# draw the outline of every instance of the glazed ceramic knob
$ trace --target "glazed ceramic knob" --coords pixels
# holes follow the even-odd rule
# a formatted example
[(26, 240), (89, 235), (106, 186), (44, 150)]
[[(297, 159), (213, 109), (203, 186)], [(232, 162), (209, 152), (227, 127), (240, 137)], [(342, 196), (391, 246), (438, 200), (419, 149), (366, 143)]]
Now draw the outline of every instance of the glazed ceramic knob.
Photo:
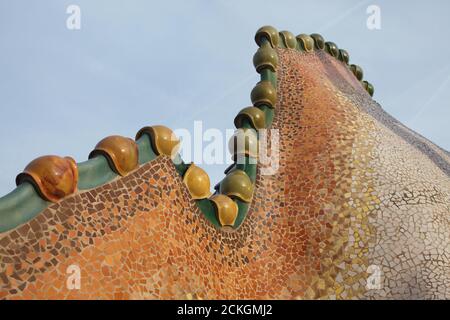
[(276, 90), (273, 86), (270, 81), (265, 80), (258, 82), (251, 92), (251, 100), (255, 107), (266, 105), (272, 108), (275, 106), (277, 98)]
[(258, 49), (253, 58), (253, 63), (255, 68), (258, 73), (261, 73), (264, 69), (268, 69), (274, 72), (276, 71), (278, 64), (278, 56), (275, 50), (268, 44), (264, 45), (263, 45)]
[(42, 198), (47, 201), (55, 202), (67, 196), (76, 192), (78, 179), (78, 171), (76, 161), (70, 157), (62, 157), (50, 155), (40, 157), (34, 160), (27, 165), (23, 172), (16, 177), (16, 182), (17, 186), (25, 182), (31, 183)]
[(180, 141), (175, 135), (172, 130), (164, 126), (160, 125), (151, 126), (145, 127), (139, 130), (136, 136), (135, 140), (138, 140), (142, 135), (147, 134), (150, 138), (152, 148), (157, 155), (165, 155), (174, 158), (179, 150), (180, 145)]
[(338, 58), (339, 54), (339, 50), (336, 44), (332, 42), (326, 42), (325, 44), (325, 48), (327, 52), (331, 55), (336, 58)]
[(287, 31), (281, 31), (279, 34), (280, 37), (284, 44), (286, 48), (292, 49), (296, 49), (297, 47), (297, 41), (295, 37), (291, 32)]
[(248, 203), (251, 201), (253, 193), (253, 185), (248, 175), (243, 170), (235, 169), (229, 173), (222, 181), (220, 185), (220, 193), (226, 195), (230, 197), (235, 198)]
[(296, 36), (296, 38), (299, 44), (299, 47), (303, 50), (307, 52), (309, 52), (313, 51), (314, 47), (314, 39), (310, 36), (306, 34), (300, 34)]
[(357, 65), (353, 64), (351, 65), (350, 66), (351, 70), (355, 76), (359, 81), (362, 81), (363, 77), (363, 71), (361, 67)]
[(257, 130), (264, 128), (265, 128), (265, 113), (260, 109), (256, 107), (250, 106), (252, 107), (247, 107), (241, 110), (235, 118), (234, 121), (236, 128), (242, 128), (244, 120), (246, 120)]
[(373, 85), (366, 81), (362, 81), (364, 87), (371, 97), (374, 93), (374, 89)]
[(279, 43), (279, 34), (277, 30), (274, 27), (270, 26), (264, 26), (257, 30), (257, 31), (255, 35), (255, 41), (259, 47), (260, 46), (261, 46), (263, 37), (264, 38), (266, 38), (274, 49), (275, 48), (277, 47)]
[(209, 197), (211, 193), (210, 190), (210, 179), (207, 173), (202, 169), (194, 164), (191, 164), (183, 176), (183, 180), (189, 191), (189, 192), (193, 199), (204, 199)]
[(89, 158), (93, 158), (99, 155), (102, 155), (106, 157), (112, 169), (121, 176), (124, 176), (138, 167), (138, 147), (135, 141), (129, 138), (115, 135), (104, 138), (98, 143), (93, 151), (89, 154)]
[(236, 219), (238, 215), (238, 206), (235, 201), (234, 201), (229, 197), (225, 195), (221, 194), (215, 194), (210, 199), (214, 205), (217, 218), (222, 226), (228, 226), (233, 227), (235, 223)]
[(347, 51), (343, 49), (339, 49), (339, 60), (340, 60), (346, 64), (350, 63), (349, 62), (349, 55)]
[(258, 139), (256, 131), (254, 129), (246, 128), (244, 129), (238, 129), (230, 139), (229, 142), (229, 151), (233, 156), (233, 160), (234, 158), (235, 162), (238, 157), (246, 156), (254, 158), (258, 158)]
[(322, 50), (325, 48), (325, 41), (323, 37), (319, 34), (315, 33), (310, 35), (311, 37), (312, 38), (313, 38), (315, 46), (317, 49)]

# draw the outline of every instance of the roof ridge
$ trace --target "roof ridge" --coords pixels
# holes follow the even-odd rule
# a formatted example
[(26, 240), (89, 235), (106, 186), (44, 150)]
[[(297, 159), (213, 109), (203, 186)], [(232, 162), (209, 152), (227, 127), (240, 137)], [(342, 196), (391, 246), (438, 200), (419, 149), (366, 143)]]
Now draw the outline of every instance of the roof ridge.
[(170, 157), (196, 203), (207, 219), (217, 227), (238, 228), (245, 219), (252, 200), (257, 169), (257, 155), (251, 152), (249, 145), (256, 145), (259, 139), (258, 134), (247, 133), (271, 127), (274, 116), (274, 110), (277, 100), (277, 78), (278, 56), (275, 48), (292, 49), (307, 52), (318, 50), (324, 50), (347, 66), (371, 96), (374, 92), (373, 85), (363, 80), (363, 72), (361, 67), (349, 63), (349, 54), (332, 42), (326, 42), (320, 34), (300, 34), (295, 37), (290, 31), (279, 31), (270, 26), (263, 26), (255, 33), (255, 41), (259, 47), (253, 57), (253, 63), (256, 70), (260, 75), (260, 79), (251, 92), (252, 106), (242, 109), (233, 121), (238, 131), (232, 139), (237, 139), (240, 134), (248, 135), (249, 142), (242, 148), (232, 148), (234, 163), (225, 170), (226, 177), (214, 187), (215, 193), (210, 196), (210, 179), (206, 172), (192, 163), (185, 164), (178, 153), (179, 141), (170, 129), (160, 125), (145, 127), (138, 131), (134, 140), (120, 136), (109, 136), (100, 141), (89, 155), (89, 160), (79, 163), (70, 157), (42, 156), (29, 163), (16, 179), (17, 188), (0, 199), (0, 232), (6, 232), (34, 218), (49, 205), (77, 192), (92, 189), (105, 184), (120, 176), (124, 176), (135, 170), (140, 166), (161, 156)]

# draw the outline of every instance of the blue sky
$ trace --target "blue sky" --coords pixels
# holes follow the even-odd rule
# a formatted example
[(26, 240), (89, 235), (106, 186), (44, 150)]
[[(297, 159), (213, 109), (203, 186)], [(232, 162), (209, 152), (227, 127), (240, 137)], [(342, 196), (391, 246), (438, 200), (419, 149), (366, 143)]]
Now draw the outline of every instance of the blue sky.
[[(450, 150), (450, 44), (448, 40), (450, 1), (437, 1), (300, 1), (186, 0), (182, 1), (106, 0), (44, 0), (40, 1), (0, 0), (0, 151), (0, 196), (14, 189), (14, 177), (33, 159), (44, 154), (70, 155), (79, 162), (84, 161), (97, 142), (107, 135), (118, 134), (133, 137), (142, 126), (156, 124), (192, 130), (194, 120), (203, 120), (203, 128), (230, 129), (237, 111), (250, 104), (249, 94), (258, 77), (252, 64), (252, 57), (257, 47), (253, 40), (254, 33), (262, 25), (270, 24), (281, 30), (289, 30), (295, 34), (319, 32), (327, 39), (348, 50), (352, 62), (362, 66), (367, 80), (375, 85), (375, 99), (390, 113), (409, 126), (445, 149)], [(81, 30), (66, 29), (66, 9), (71, 3), (81, 7)], [(368, 30), (366, 8), (373, 3), (381, 8), (381, 30)], [(210, 175), (213, 185), (223, 177), (225, 165), (203, 165)]]

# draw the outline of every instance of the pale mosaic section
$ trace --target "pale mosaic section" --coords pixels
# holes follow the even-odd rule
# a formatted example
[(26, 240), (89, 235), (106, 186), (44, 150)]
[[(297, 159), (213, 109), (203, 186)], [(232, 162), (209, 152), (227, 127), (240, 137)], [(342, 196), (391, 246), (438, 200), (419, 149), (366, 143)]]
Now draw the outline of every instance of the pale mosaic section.
[[(406, 128), (413, 142), (402, 139), (394, 132), (379, 122), (370, 114), (352, 104), (346, 95), (337, 92), (338, 103), (348, 108), (355, 108), (351, 111), (355, 128), (352, 155), (348, 162), (352, 184), (350, 190), (343, 197), (348, 201), (341, 206), (333, 208), (339, 212), (339, 216), (350, 221), (343, 258), (332, 261), (340, 270), (334, 279), (334, 284), (323, 298), (332, 299), (448, 299), (450, 295), (450, 182), (449, 175), (434, 163), (434, 154), (426, 154), (415, 147), (414, 140), (418, 139), (442, 158), (438, 161), (448, 160), (447, 154), (438, 147)], [(376, 269), (380, 271), (380, 281), (377, 288), (368, 287), (368, 281)], [(349, 187), (341, 182), (339, 189), (345, 190)]]
[(380, 208), (370, 218), (370, 223), (376, 231), (374, 243), (370, 244), (370, 264), (380, 266), (382, 271), (382, 285), (380, 290), (369, 290), (366, 296), (377, 298), (389, 297), (394, 298), (415, 298), (422, 299), (450, 297), (450, 178), (437, 167), (428, 157), (381, 124), (377, 123), (376, 138), (379, 144), (373, 151), (371, 167), (378, 173), (374, 176), (375, 189), (381, 202)]
[(370, 213), (379, 208), (379, 200), (374, 193), (373, 184), (373, 170), (367, 167), (370, 155), (373, 149), (373, 142), (370, 138), (373, 126), (372, 122), (361, 115), (355, 118), (355, 122), (358, 123), (358, 132), (355, 132), (355, 137), (352, 150), (352, 156), (350, 162), (350, 167), (352, 168), (350, 189), (348, 193), (344, 194), (344, 198), (348, 201), (346, 205), (346, 210), (350, 224), (348, 231), (348, 242), (345, 250), (349, 259), (348, 263), (346, 267), (342, 266), (344, 270), (336, 279), (336, 284), (343, 283), (337, 286), (336, 294), (336, 298), (343, 299), (360, 298), (364, 295), (367, 279), (367, 269), (369, 265), (367, 256), (368, 252), (368, 243), (372, 238), (372, 231), (369, 222), (369, 217)]
[[(333, 227), (340, 231), (332, 234), (333, 245), (324, 248), (321, 261), (325, 271), (311, 281), (312, 285), (305, 292), (304, 298), (347, 299), (384, 299), (434, 299), (450, 298), (450, 231), (449, 160), (448, 153), (407, 128), (385, 113), (377, 103), (360, 95), (347, 85), (340, 87), (342, 83), (329, 83), (326, 78), (321, 80), (325, 90), (336, 98), (332, 106), (340, 110), (345, 110), (344, 115), (337, 123), (344, 131), (346, 136), (335, 135), (335, 154), (328, 155), (338, 170), (332, 180), (337, 180), (336, 197), (332, 202), (321, 204), (331, 214), (338, 214), (338, 220), (333, 221)], [(369, 280), (379, 276), (379, 281), (372, 287)], [(352, 151), (348, 150), (348, 140), (353, 138)], [(348, 230), (348, 236), (342, 236), (342, 229)], [(344, 158), (340, 155), (350, 153), (350, 157)], [(307, 99), (310, 94), (305, 92), (303, 97)]]

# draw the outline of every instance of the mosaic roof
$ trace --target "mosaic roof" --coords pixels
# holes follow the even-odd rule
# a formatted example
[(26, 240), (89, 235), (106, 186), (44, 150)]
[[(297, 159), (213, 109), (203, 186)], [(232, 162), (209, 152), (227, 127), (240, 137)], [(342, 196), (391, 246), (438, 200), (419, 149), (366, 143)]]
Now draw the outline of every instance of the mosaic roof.
[[(224, 179), (216, 184), (214, 194), (210, 192), (211, 182), (206, 172), (196, 164), (183, 162), (179, 153), (179, 140), (168, 127), (153, 124), (138, 131), (135, 138), (109, 136), (98, 143), (85, 162), (78, 163), (70, 157), (44, 156), (34, 160), (16, 177), (17, 188), (0, 200), (0, 298), (17, 299), (23, 298), (186, 299), (249, 299), (450, 298), (450, 227), (450, 157), (448, 153), (403, 125), (384, 111), (373, 98), (375, 87), (364, 79), (362, 67), (352, 63), (348, 52), (318, 35), (294, 34), (267, 26), (256, 31), (255, 40), (258, 47), (252, 61), (261, 78), (250, 93), (251, 106), (245, 106), (233, 121), (240, 133), (249, 133), (243, 146), (231, 149), (235, 163), (226, 170)], [(279, 169), (272, 175), (263, 174), (265, 167), (252, 147), (259, 143), (263, 129), (275, 129), (280, 133)], [(75, 266), (80, 273), (80, 286), (69, 286), (70, 270)]]

